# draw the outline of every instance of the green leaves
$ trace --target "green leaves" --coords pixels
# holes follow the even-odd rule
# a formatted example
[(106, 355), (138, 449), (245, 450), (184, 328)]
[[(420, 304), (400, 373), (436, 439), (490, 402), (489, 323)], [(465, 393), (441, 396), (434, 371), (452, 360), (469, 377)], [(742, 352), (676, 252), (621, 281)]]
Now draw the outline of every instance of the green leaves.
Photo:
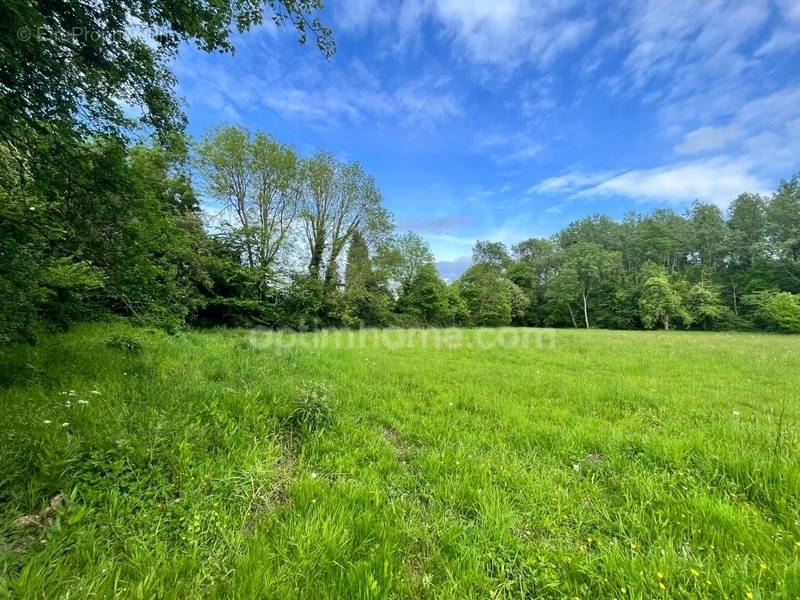
[(619, 252), (608, 250), (594, 242), (582, 240), (572, 244), (565, 249), (562, 255), (558, 274), (553, 283), (551, 297), (558, 302), (566, 304), (569, 308), (574, 324), (577, 320), (573, 313), (572, 303), (577, 304), (582, 312), (583, 325), (588, 329), (590, 325), (590, 297), (594, 288), (598, 287), (602, 283), (615, 280), (621, 273), (621, 257)]
[(772, 249), (784, 260), (790, 264), (797, 277), (800, 273), (798, 266), (800, 262), (800, 176), (795, 175), (788, 180), (782, 181), (776, 193), (771, 200), (767, 209), (768, 229)]
[(681, 297), (669, 280), (665, 272), (651, 275), (644, 283), (639, 301), (640, 314), (642, 322), (646, 328), (652, 328), (657, 324), (661, 324), (664, 329), (669, 329), (676, 319), (687, 325), (691, 322), (691, 317), (685, 308)]
[(40, 131), (44, 124), (63, 131), (124, 136), (134, 125), (121, 109), (125, 104), (141, 109), (140, 123), (163, 135), (172, 130), (182, 130), (185, 121), (174, 93), (175, 79), (169, 64), (183, 42), (191, 42), (204, 51), (232, 52), (231, 34), (245, 31), (262, 22), (265, 8), (276, 25), (293, 27), (301, 44), (310, 36), (327, 59), (336, 51), (331, 32), (320, 20), (321, 0), (237, 0), (192, 2), (184, 0), (176, 2), (130, 0), (88, 3), (75, 0), (58, 3), (32, 3), (21, 0), (11, 0), (5, 12), (7, 18), (0, 41), (0, 89), (12, 91), (0, 94), (0, 138), (8, 139), (11, 132), (19, 133), (21, 127)]
[(41, 160), (30, 164), (30, 177), (14, 177), (13, 163), (0, 163), (0, 177), (9, 184), (0, 210), (1, 250), (7, 260), (0, 261), (0, 298), (11, 307), (0, 320), (0, 337), (31, 336), (38, 325), (60, 325), (113, 313), (130, 316), (142, 322), (177, 327), (200, 300), (199, 290), (206, 284), (203, 243), (205, 238), (197, 211), (197, 202), (187, 180), (180, 155), (167, 148), (138, 146), (129, 149), (111, 137), (74, 148), (73, 171), (53, 170), (50, 155), (50, 135), (36, 137)]
[(386, 325), (390, 320), (391, 299), (386, 282), (373, 267), (365, 240), (357, 229), (352, 235), (349, 246), (345, 271), (344, 290), (342, 300), (342, 308), (343, 320), (346, 325), (354, 327), (365, 325), (370, 326), (377, 326)]
[(792, 294), (788, 292), (779, 292), (771, 290), (756, 293), (744, 297), (745, 303), (753, 307), (755, 319), (765, 328), (789, 333), (800, 333), (800, 295)]
[(302, 209), (301, 199), (306, 179), (305, 163), (292, 148), (260, 132), (253, 133), (241, 127), (214, 128), (196, 147), (196, 162), (202, 176), (202, 185), (208, 199), (216, 203), (223, 237), (240, 246), (246, 266), (256, 272), (260, 288), (275, 281), (282, 266), (277, 262), (286, 249), (289, 237)]
[(292, 400), (289, 413), (286, 418), (286, 423), (291, 427), (293, 431), (302, 435), (321, 431), (333, 422), (334, 414), (333, 408), (330, 398), (330, 386), (312, 381), (304, 381), (296, 397)]

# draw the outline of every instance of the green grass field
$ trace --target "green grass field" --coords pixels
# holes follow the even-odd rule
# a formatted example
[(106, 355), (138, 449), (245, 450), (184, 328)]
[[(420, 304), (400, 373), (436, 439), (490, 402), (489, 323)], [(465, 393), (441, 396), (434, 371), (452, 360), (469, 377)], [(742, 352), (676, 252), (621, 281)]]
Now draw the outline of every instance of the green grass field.
[[(797, 598), (800, 594), (800, 337), (720, 333), (498, 330), (287, 335), (240, 331), (190, 332), (174, 336), (115, 325), (91, 325), (42, 340), (37, 346), (4, 351), (0, 376), (0, 597), (41, 598), (384, 598)], [(66, 504), (47, 515), (48, 502), (63, 493)], [(41, 516), (41, 525), (14, 523), (22, 515)]]

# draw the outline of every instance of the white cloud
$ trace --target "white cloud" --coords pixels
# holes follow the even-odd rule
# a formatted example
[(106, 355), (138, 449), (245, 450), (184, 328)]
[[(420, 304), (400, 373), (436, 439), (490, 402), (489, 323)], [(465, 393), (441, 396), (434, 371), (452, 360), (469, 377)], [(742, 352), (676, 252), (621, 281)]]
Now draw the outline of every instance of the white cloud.
[(695, 154), (725, 148), (728, 144), (741, 138), (744, 133), (742, 128), (734, 124), (723, 127), (716, 127), (704, 126), (689, 132), (684, 136), (683, 140), (675, 149), (676, 153), (681, 154)]
[(432, 19), (443, 32), (443, 37), (453, 43), (456, 54), (477, 65), (489, 65), (509, 72), (521, 64), (532, 64), (539, 67), (545, 67), (586, 40), (594, 28), (594, 20), (572, 11), (575, 1), (534, 3), (527, 0), (406, 0), (398, 6), (396, 21), (400, 38), (417, 38), (425, 19)]
[(386, 23), (391, 17), (388, 5), (380, 0), (339, 0), (335, 3), (332, 3), (335, 21), (337, 30), (346, 31), (362, 30), (368, 26), (373, 26)]
[(491, 159), (500, 164), (504, 164), (512, 162), (523, 162), (531, 159), (540, 153), (542, 149), (542, 145), (530, 135), (524, 132), (517, 132), (509, 134), (504, 134), (496, 133), (483, 133), (478, 135), (473, 144), (473, 150), (480, 154), (487, 154)]
[(761, 97), (755, 98), (747, 102), (737, 111), (736, 120), (750, 126), (762, 126), (768, 123), (775, 123), (782, 124), (794, 117), (800, 116), (800, 86), (795, 86), (782, 89)]
[(796, 0), (777, 0), (777, 5), (782, 16), (789, 21), (796, 23), (800, 23), (800, 1)]
[(527, 191), (528, 194), (551, 194), (572, 193), (593, 185), (600, 183), (613, 177), (613, 173), (594, 173), (574, 171), (563, 175), (547, 178), (530, 187)]
[(722, 206), (727, 206), (731, 200), (743, 192), (765, 193), (769, 188), (769, 184), (752, 173), (752, 165), (745, 161), (719, 158), (665, 166), (652, 169), (632, 170), (613, 177), (577, 193), (576, 197), (609, 196), (623, 196), (639, 201), (651, 201), (684, 204), (696, 199), (705, 202), (709, 202)]
[[(711, 153), (708, 158), (662, 165), (654, 168), (629, 170), (615, 175), (577, 171), (546, 179), (531, 187), (529, 193), (572, 194), (572, 198), (625, 196), (634, 200), (683, 204), (696, 199), (725, 206), (741, 192), (767, 193), (774, 185), (776, 175), (784, 175), (797, 169), (800, 152), (800, 86), (786, 88), (745, 101), (708, 107), (707, 118), (712, 121), (726, 120), (724, 125), (705, 125), (689, 131), (675, 148), (676, 153), (684, 155)], [(725, 152), (714, 156), (714, 152)]]
[(800, 29), (782, 29), (773, 33), (769, 40), (762, 45), (755, 53), (756, 56), (763, 56), (795, 48), (800, 44)]
[(362, 61), (355, 59), (342, 68), (330, 68), (320, 77), (316, 71), (286, 69), (283, 73), (267, 71), (264, 75), (239, 76), (225, 69), (205, 67), (201, 73), (182, 66), (181, 90), (190, 92), (195, 102), (200, 102), (214, 109), (237, 115), (236, 121), (241, 121), (241, 115), (265, 107), (285, 117), (322, 125), (361, 124), (371, 120), (391, 121), (408, 128), (425, 128), (462, 114), (461, 100), (449, 89), (449, 78), (428, 74), (391, 86), (373, 74)]
[(393, 100), (395, 104), (395, 112), (399, 114), (403, 124), (407, 126), (429, 126), (436, 122), (444, 121), (462, 114), (462, 109), (459, 102), (454, 94), (442, 90), (449, 82), (448, 78), (424, 76), (418, 79), (406, 83), (398, 88), (393, 95)]
[[(542, 64), (550, 62), (556, 53), (580, 40), (580, 30), (590, 28), (590, 24), (563, 22), (561, 27), (551, 26), (547, 32), (542, 31), (545, 24), (555, 25), (559, 11), (535, 6), (529, 2), (513, 0), (481, 0), (473, 2), (465, 2), (461, 0), (439, 0), (432, 5), (433, 13), (442, 24), (459, 49), (476, 63), (496, 64), (507, 68), (526, 61)], [(560, 34), (568, 27), (573, 31), (562, 39)]]
[[(767, 170), (797, 169), (798, 165), (797, 159), (800, 142), (794, 134), (793, 123), (800, 119), (800, 86), (786, 88), (742, 102), (736, 107), (730, 107), (722, 112), (728, 124), (717, 126), (708, 125), (689, 131), (675, 148), (676, 153), (684, 155), (721, 150), (747, 160), (751, 164)], [(709, 120), (719, 120), (720, 116), (712, 109), (706, 114)]]
[(741, 68), (743, 58), (738, 49), (769, 19), (770, 10), (768, 0), (714, 0), (698, 3), (694, 0), (674, 0), (668, 3), (661, 0), (651, 0), (647, 2), (637, 3), (630, 17), (628, 33), (634, 43), (625, 64), (631, 72), (636, 85), (641, 86), (656, 77), (665, 76), (677, 79), (689, 72), (695, 80), (699, 72), (713, 73), (715, 69), (726, 68), (725, 75), (729, 77), (732, 71)]

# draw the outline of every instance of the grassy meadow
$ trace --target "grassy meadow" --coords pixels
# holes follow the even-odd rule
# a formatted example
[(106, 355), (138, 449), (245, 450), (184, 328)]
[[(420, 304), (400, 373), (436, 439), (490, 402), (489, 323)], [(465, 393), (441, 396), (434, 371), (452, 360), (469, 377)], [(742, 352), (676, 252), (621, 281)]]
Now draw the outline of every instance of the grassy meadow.
[(285, 334), (243, 331), (189, 331), (178, 335), (108, 324), (84, 326), (0, 353), (0, 598), (800, 598), (800, 337), (753, 334), (506, 329)]

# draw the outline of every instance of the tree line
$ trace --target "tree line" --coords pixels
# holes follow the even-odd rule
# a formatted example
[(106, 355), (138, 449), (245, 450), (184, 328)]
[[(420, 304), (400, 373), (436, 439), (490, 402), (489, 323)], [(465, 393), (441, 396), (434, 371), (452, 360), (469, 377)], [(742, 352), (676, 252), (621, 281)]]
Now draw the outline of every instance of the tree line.
[(0, 331), (5, 339), (29, 337), (38, 329), (114, 315), (173, 329), (185, 324), (287, 327), (303, 330), (321, 327), (454, 326), (524, 326), (724, 329), (749, 328), (800, 332), (800, 178), (783, 181), (772, 196), (743, 193), (724, 212), (715, 205), (696, 202), (683, 214), (662, 207), (647, 214), (629, 214), (620, 222), (598, 214), (575, 221), (551, 237), (526, 239), (508, 248), (500, 242), (477, 241), (470, 266), (456, 281), (446, 282), (439, 275), (430, 249), (420, 234), (397, 232), (373, 178), (356, 162), (345, 163), (323, 150), (307, 158), (267, 134), (231, 126), (217, 128), (195, 142), (176, 135), (163, 142), (129, 144), (113, 136), (84, 141), (67, 170), (59, 160), (40, 160), (49, 153), (61, 151), (46, 130), (33, 137), (36, 160), (23, 160), (7, 145), (0, 145), (1, 208)]

